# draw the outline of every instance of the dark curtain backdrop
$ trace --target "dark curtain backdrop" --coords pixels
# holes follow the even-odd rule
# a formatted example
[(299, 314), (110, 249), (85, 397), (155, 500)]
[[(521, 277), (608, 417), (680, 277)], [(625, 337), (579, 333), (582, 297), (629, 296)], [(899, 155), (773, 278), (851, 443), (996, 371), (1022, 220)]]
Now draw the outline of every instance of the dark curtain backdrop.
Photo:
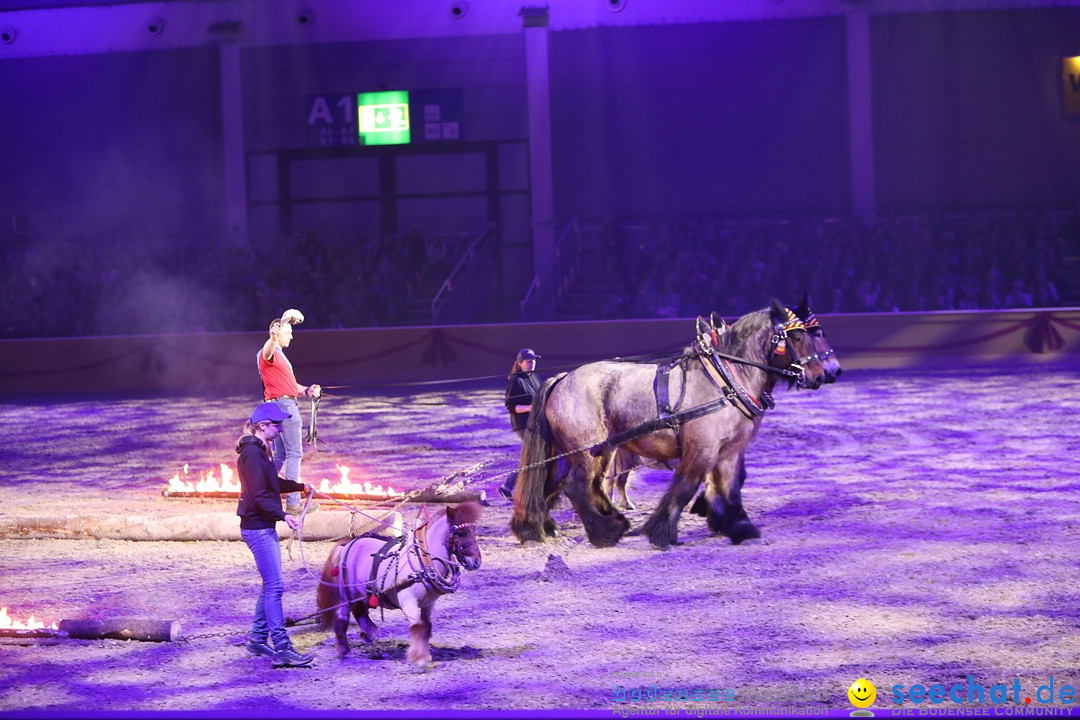
[(1027, 204), (1075, 204), (1080, 198), (1080, 116), (1066, 115), (1063, 108), (1062, 58), (1080, 54), (1080, 8), (1043, 10), (881, 15), (871, 20), (877, 196), (879, 208), (904, 210)]
[(843, 18), (831, 18), (673, 26), (589, 29), (551, 33), (550, 56), (556, 209), (564, 216), (592, 217), (661, 214), (847, 211), (850, 207), (850, 175), (845, 24)]
[(209, 233), (220, 234), (224, 224), (220, 74), (216, 48), (6, 60), (0, 67), (0, 142), (3, 169), (0, 173), (0, 212), (25, 213), (35, 238), (63, 239), (90, 236), (137, 237), (141, 243), (161, 243), (169, 248), (191, 236)]

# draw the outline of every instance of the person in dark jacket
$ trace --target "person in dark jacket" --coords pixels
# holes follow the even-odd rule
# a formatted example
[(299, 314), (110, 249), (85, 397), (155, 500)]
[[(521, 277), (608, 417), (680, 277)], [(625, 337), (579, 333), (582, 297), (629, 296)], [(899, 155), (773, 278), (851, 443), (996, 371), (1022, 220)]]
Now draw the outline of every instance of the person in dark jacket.
[(273, 667), (306, 667), (312, 664), (314, 655), (298, 653), (291, 643), (285, 629), (282, 601), (284, 587), (280, 546), (276, 524), (283, 521), (293, 530), (299, 530), (299, 519), (285, 512), (282, 506), (282, 493), (303, 491), (309, 497), (314, 491), (311, 486), (279, 477), (269, 449), (281, 430), (283, 421), (292, 416), (273, 402), (266, 402), (255, 408), (237, 445), (237, 468), (241, 489), (237, 512), (240, 518), (241, 536), (253, 554), (263, 584), (256, 603), (254, 620), (246, 648), (253, 656), (271, 656)]
[[(540, 389), (541, 380), (535, 375), (536, 361), (541, 357), (528, 347), (519, 351), (508, 379), (504, 402), (510, 416), (511, 428), (518, 437), (523, 439), (534, 394)], [(517, 477), (516, 474), (506, 480), (497, 490), (506, 498), (511, 500)]]

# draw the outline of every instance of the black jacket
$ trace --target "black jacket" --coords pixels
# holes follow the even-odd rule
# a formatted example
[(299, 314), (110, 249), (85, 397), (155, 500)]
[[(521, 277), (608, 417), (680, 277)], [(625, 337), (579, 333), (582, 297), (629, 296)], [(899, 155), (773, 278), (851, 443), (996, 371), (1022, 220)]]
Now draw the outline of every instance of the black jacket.
[(263, 441), (253, 435), (244, 435), (239, 441), (236, 450), (239, 456), (237, 466), (241, 489), (237, 511), (242, 529), (263, 529), (274, 528), (277, 522), (284, 520), (286, 516), (282, 506), (281, 493), (303, 491), (305, 485), (279, 477), (273, 461), (267, 454), (267, 449)]
[(527, 423), (529, 413), (516, 413), (513, 408), (518, 405), (531, 405), (534, 394), (540, 389), (541, 379), (534, 372), (524, 373), (519, 371), (512, 374), (509, 379), (505, 395), (505, 404), (510, 414), (511, 425), (513, 430), (523, 430)]

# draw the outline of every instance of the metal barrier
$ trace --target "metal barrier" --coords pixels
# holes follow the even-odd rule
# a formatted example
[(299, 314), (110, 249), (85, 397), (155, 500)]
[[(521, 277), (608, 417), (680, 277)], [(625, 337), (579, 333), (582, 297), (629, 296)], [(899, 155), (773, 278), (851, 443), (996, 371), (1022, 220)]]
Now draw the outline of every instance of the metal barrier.
[(494, 237), (495, 223), (490, 223), (469, 246), (450, 274), (442, 284), (432, 301), (431, 308), (432, 325), (476, 322), (478, 312), (490, 297), (497, 270), (495, 263), (494, 242), (487, 242)]
[(576, 219), (572, 219), (557, 241), (553, 252), (534, 276), (525, 296), (520, 302), (521, 321), (526, 322), (536, 322), (549, 320), (553, 314), (561, 296), (573, 283), (579, 270), (582, 239), (579, 225)]

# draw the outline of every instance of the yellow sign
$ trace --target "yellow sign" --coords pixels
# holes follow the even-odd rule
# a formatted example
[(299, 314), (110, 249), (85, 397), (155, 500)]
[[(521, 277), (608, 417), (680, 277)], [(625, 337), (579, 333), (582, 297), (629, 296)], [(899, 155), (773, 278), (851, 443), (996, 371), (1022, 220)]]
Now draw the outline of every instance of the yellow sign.
[(1080, 113), (1080, 57), (1069, 57), (1064, 59), (1063, 64), (1064, 100), (1064, 109), (1066, 113)]

